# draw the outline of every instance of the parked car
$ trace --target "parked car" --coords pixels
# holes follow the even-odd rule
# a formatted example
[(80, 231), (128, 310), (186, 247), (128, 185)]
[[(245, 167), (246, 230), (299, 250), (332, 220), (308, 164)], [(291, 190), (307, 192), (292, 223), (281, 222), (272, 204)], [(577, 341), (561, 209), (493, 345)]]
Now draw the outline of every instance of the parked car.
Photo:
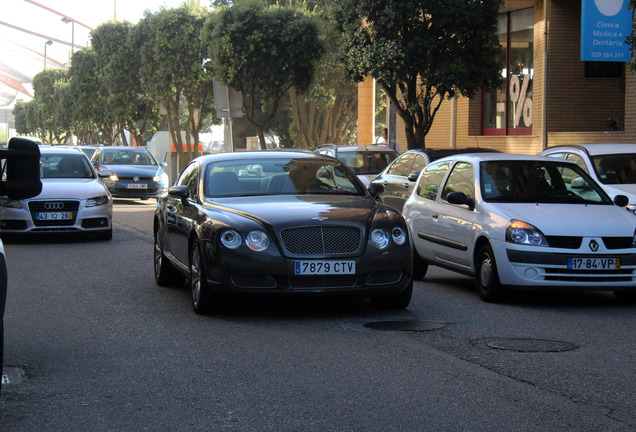
[(612, 197), (620, 194), (628, 196), (629, 201), (628, 210), (636, 214), (636, 144), (617, 143), (609, 144), (590, 144), (562, 145), (550, 147), (539, 153), (541, 155), (565, 159), (577, 164), (595, 180), (600, 183), (605, 191)]
[(371, 181), (371, 184), (382, 185), (385, 190), (377, 195), (379, 200), (401, 212), (405, 202), (410, 196), (416, 181), (422, 169), (431, 162), (446, 156), (463, 153), (497, 152), (496, 150), (485, 148), (475, 148), (451, 149), (415, 149), (404, 152)]
[(537, 156), (487, 153), (450, 156), (429, 164), (420, 175), (413, 193), (406, 203), (403, 211), (415, 249), (414, 278), (424, 277), (428, 265), (436, 265), (476, 277), (477, 290), (484, 301), (500, 301), (506, 289), (522, 290), (561, 289), (603, 291), (613, 291), (617, 298), (633, 301), (636, 297), (636, 219), (620, 207), (627, 205), (627, 198), (619, 194), (613, 202), (600, 185), (576, 164), (559, 159)]
[(103, 176), (103, 182), (114, 198), (128, 198), (141, 199), (156, 198), (167, 191), (169, 180), (168, 176), (162, 168), (168, 165), (164, 162), (158, 163), (150, 151), (142, 147), (115, 147), (105, 146), (97, 149), (92, 158), (93, 163), (98, 172), (111, 171), (111, 175)]
[(411, 263), (412, 257), (404, 220), (400, 214), (379, 203), (349, 169), (338, 160), (306, 152), (274, 150), (252, 152), (224, 153), (198, 157), (186, 167), (173, 187), (158, 200), (154, 221), (154, 273), (158, 285), (169, 285), (186, 277), (190, 281), (193, 309), (198, 313), (219, 312), (227, 298), (243, 295), (278, 295), (289, 296), (352, 295), (367, 297), (378, 307), (402, 309), (408, 306), (412, 291)]
[[(39, 167), (40, 151), (37, 144), (30, 140), (15, 137), (10, 139), (7, 148), (0, 149), (0, 158), (2, 169), (2, 174), (0, 182), (0, 197), (12, 200), (21, 200), (38, 194), (43, 189), (39, 176)], [(3, 243), (0, 239), (0, 372), (3, 368), (3, 355), (4, 325), (3, 320), (6, 300), (8, 280), (7, 275), (7, 262)]]
[(368, 187), (372, 179), (385, 168), (393, 160), (400, 154), (397, 151), (385, 145), (351, 146), (337, 146), (333, 144), (324, 144), (315, 148), (315, 153), (335, 157), (352, 169), (365, 186)]
[(0, 233), (3, 237), (30, 234), (57, 233), (71, 233), (94, 234), (101, 240), (112, 240), (112, 198), (102, 183), (87, 157), (82, 153), (70, 148), (61, 148), (49, 146), (40, 146), (40, 155), (42, 186), (41, 192), (35, 197), (17, 200), (6, 197), (0, 198)]

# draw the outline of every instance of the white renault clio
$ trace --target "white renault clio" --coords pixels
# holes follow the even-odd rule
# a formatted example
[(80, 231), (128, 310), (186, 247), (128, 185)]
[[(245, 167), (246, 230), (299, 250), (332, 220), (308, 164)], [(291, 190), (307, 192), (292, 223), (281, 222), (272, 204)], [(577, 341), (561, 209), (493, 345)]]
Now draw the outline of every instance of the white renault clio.
[(415, 249), (414, 278), (423, 278), (429, 264), (474, 276), (479, 294), (484, 301), (499, 301), (506, 289), (521, 290), (575, 289), (582, 290), (613, 291), (617, 298), (632, 301), (636, 299), (636, 218), (621, 208), (627, 204), (627, 197), (620, 195), (612, 201), (600, 186), (582, 169), (574, 163), (549, 157), (490, 153), (458, 155), (441, 159), (429, 165), (423, 170), (403, 211)]
[(0, 199), (0, 232), (2, 236), (42, 233), (76, 233), (95, 234), (99, 240), (112, 240), (112, 197), (100, 180), (97, 173), (84, 153), (75, 149), (40, 146), (40, 153), (42, 192), (38, 195), (30, 199), (14, 200), (5, 197)]

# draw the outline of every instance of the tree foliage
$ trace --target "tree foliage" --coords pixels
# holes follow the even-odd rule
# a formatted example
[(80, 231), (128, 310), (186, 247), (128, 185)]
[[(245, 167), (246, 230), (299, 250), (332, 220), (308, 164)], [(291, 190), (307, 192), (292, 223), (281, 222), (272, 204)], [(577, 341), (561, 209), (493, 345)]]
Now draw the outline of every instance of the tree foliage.
[(501, 85), (500, 45), (496, 38), (498, 12), (501, 5), (501, 0), (415, 0), (408, 2), (397, 0), (380, 1), (374, 0), (334, 0), (333, 18), (344, 35), (341, 50), (343, 64), (350, 79), (360, 82), (367, 76), (372, 76), (387, 94), (405, 124), (408, 148), (424, 148), (426, 135), (432, 126), (434, 118), (444, 100), (459, 95), (471, 98), (481, 88), (492, 88)]
[(340, 35), (328, 20), (328, 15), (325, 7), (318, 7), (316, 14), (325, 46), (325, 52), (316, 67), (315, 78), (307, 92), (301, 93), (294, 88), (289, 90), (292, 125), (292, 135), (299, 147), (313, 149), (320, 144), (329, 143), (341, 145), (356, 125), (357, 119), (357, 107), (358, 93), (356, 84), (343, 80), (344, 68), (338, 56), (338, 49), (340, 41)]
[[(632, 25), (632, 32), (627, 38), (627, 43), (632, 46), (632, 53), (636, 46), (636, 18), (633, 18)], [(633, 54), (630, 64), (632, 72), (636, 71), (636, 57)], [(633, 10), (636, 9), (636, 0), (629, 0), (628, 8)]]
[(297, 10), (287, 7), (268, 7), (264, 2), (257, 0), (246, 0), (234, 4), (217, 12), (208, 19), (202, 33), (202, 38), (209, 46), (209, 55), (213, 74), (222, 82), (243, 93), (243, 111), (246, 118), (257, 130), (261, 147), (265, 148), (264, 131), (273, 120), (281, 101), (292, 87), (301, 92), (306, 91), (312, 81), (316, 62), (323, 52), (323, 44), (319, 37), (318, 27), (313, 19)]
[[(200, 38), (202, 28), (207, 17), (205, 10), (190, 4), (185, 4), (178, 8), (170, 9), (163, 8), (155, 14), (148, 13), (136, 27), (133, 33), (132, 40), (140, 58), (140, 68), (141, 88), (148, 99), (157, 101), (164, 110), (173, 142), (174, 142), (182, 167), (198, 155), (199, 139), (198, 133), (203, 125), (202, 118), (214, 112), (212, 76), (205, 68), (207, 50)], [(182, 101), (186, 104), (188, 116), (183, 126), (179, 121), (179, 114)], [(186, 133), (186, 143), (182, 138), (182, 130)], [(184, 144), (190, 144), (184, 149)]]

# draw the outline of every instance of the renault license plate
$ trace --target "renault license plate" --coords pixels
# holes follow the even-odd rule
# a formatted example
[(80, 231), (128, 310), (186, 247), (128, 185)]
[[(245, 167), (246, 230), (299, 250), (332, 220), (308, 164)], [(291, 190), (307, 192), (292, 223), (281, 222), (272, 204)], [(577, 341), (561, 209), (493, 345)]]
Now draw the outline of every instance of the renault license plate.
[(620, 258), (568, 258), (568, 269), (583, 270), (611, 270), (620, 269)]
[(343, 261), (329, 260), (325, 261), (317, 260), (313, 260), (309, 261), (294, 261), (294, 275), (332, 275), (351, 274), (355, 274), (355, 261)]
[(53, 220), (51, 221), (58, 220), (72, 220), (73, 216), (73, 212), (40, 212), (35, 214), (35, 219), (40, 221)]

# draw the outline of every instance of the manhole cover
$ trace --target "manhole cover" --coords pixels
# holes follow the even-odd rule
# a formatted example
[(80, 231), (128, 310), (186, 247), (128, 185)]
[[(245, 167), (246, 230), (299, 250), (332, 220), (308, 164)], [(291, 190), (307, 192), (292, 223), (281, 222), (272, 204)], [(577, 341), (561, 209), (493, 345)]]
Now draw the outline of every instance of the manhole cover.
[(423, 332), (440, 329), (445, 327), (445, 324), (423, 321), (415, 321), (411, 320), (409, 321), (390, 321), (372, 322), (364, 324), (364, 327), (375, 330), (390, 331), (400, 331), (419, 332)]
[(573, 350), (578, 348), (578, 346), (570, 343), (559, 341), (536, 339), (498, 339), (486, 343), (487, 346), (496, 349), (523, 352), (563, 352)]

